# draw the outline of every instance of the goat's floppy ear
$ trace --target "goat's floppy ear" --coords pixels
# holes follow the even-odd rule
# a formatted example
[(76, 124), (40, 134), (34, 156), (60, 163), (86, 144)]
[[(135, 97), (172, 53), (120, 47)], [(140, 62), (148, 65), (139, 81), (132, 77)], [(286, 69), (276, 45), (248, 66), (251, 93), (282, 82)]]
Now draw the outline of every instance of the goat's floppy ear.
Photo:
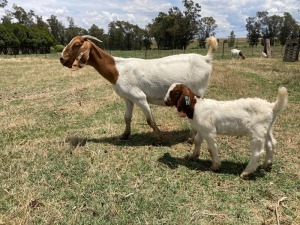
[(86, 65), (89, 58), (90, 53), (92, 46), (92, 44), (88, 41), (84, 41), (83, 45), (80, 47), (79, 52), (79, 53), (72, 66), (72, 69), (73, 71), (78, 70), (82, 68)]
[(178, 112), (182, 112), (186, 113), (185, 112), (187, 108), (187, 106), (188, 108), (190, 104), (190, 100), (188, 96), (183, 94), (182, 94), (179, 99), (177, 103), (177, 108)]

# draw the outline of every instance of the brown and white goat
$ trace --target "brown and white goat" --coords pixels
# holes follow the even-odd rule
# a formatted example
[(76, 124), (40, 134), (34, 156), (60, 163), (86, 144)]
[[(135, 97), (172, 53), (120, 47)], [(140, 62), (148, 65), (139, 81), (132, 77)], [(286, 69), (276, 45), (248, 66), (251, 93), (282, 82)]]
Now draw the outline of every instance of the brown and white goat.
[(200, 147), (203, 140), (207, 140), (208, 148), (212, 158), (212, 170), (219, 170), (221, 163), (218, 154), (217, 146), (215, 138), (217, 134), (238, 136), (249, 135), (251, 142), (251, 157), (247, 166), (240, 176), (244, 178), (255, 171), (257, 168), (260, 156), (265, 148), (266, 154), (264, 167), (269, 167), (272, 165), (274, 150), (276, 142), (272, 132), (272, 128), (277, 114), (283, 111), (286, 106), (288, 99), (287, 89), (283, 87), (279, 88), (276, 102), (272, 103), (262, 99), (256, 98), (246, 98), (230, 101), (220, 101), (209, 99), (204, 99), (197, 97), (186, 85), (176, 83), (171, 85), (165, 97), (165, 104), (168, 106), (176, 106), (178, 111), (186, 114), (190, 121), (192, 128), (196, 130), (197, 134), (195, 138), (195, 147), (190, 158), (197, 158), (200, 153)]
[(113, 57), (93, 43), (91, 40), (99, 40), (91, 36), (75, 36), (64, 49), (60, 59), (61, 64), (73, 70), (77, 70), (87, 65), (94, 67), (101, 75), (111, 83), (113, 88), (118, 95), (126, 100), (126, 105), (125, 118), (126, 127), (121, 139), (126, 139), (130, 136), (131, 130), (131, 122), (134, 103), (140, 108), (146, 117), (148, 123), (154, 131), (157, 141), (161, 142), (161, 135), (153, 116), (149, 104), (164, 105), (164, 97), (170, 85), (175, 82), (181, 82), (186, 84), (196, 93), (200, 96), (203, 96), (208, 84), (209, 79), (212, 71), (212, 56), (218, 45), (217, 40), (213, 37), (206, 39), (209, 46), (207, 55), (203, 56), (198, 54), (187, 54), (175, 55), (162, 58), (149, 60), (133, 58), (125, 58)]

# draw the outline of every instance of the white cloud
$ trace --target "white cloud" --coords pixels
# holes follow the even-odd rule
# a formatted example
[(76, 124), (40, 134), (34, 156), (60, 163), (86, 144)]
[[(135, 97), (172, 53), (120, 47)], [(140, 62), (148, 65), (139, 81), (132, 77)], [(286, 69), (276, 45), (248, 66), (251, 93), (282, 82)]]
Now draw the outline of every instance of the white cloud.
[[(33, 10), (37, 15), (41, 16), (45, 19), (54, 15), (67, 26), (68, 24), (66, 17), (72, 17), (76, 25), (88, 29), (93, 23), (102, 28), (106, 31), (110, 22), (117, 20), (123, 20), (135, 24), (143, 28), (155, 18), (159, 12), (167, 12), (171, 7), (176, 6), (183, 10), (183, 5), (181, 0), (110, 0), (106, 1), (94, 0), (87, 1), (79, 5), (74, 3), (74, 0), (66, 0), (62, 1), (54, 0), (26, 0), (14, 0), (9, 2), (8, 6), (4, 9), (0, 9), (0, 14), (1, 18), (5, 14), (5, 10), (12, 10), (12, 4), (15, 3), (25, 9), (25, 11)], [(268, 11), (270, 15), (281, 15), (285, 12), (288, 12), (300, 23), (299, 0), (245, 0), (194, 0), (195, 3), (199, 3), (202, 9), (200, 13), (203, 17), (211, 16), (215, 19), (218, 26), (216, 31), (217, 37), (227, 37), (233, 29), (237, 37), (244, 37), (246, 34), (245, 26), (246, 20), (249, 16), (255, 16), (257, 11)]]

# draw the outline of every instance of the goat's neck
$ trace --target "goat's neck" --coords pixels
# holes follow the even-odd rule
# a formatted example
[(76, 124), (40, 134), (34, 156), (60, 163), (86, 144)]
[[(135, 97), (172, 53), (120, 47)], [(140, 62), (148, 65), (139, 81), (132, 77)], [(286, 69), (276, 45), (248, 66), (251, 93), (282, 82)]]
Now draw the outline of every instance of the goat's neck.
[(101, 49), (95, 46), (94, 46), (90, 53), (90, 57), (88, 61), (88, 65), (90, 65), (94, 67), (97, 71), (100, 74), (112, 84), (116, 84), (119, 75), (117, 70), (115, 61), (113, 57)]

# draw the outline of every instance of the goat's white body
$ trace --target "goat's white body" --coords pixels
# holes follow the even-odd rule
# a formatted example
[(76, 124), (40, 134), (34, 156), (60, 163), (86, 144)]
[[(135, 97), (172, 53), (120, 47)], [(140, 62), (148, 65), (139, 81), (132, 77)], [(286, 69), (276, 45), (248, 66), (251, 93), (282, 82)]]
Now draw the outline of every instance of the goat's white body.
[(170, 85), (175, 82), (180, 82), (186, 84), (195, 93), (200, 96), (203, 96), (205, 91), (207, 88), (212, 69), (211, 61), (212, 62), (211, 54), (205, 56), (194, 54), (182, 54), (156, 59), (147, 60), (132, 58), (127, 59), (121, 58), (115, 58), (116, 65), (119, 75), (117, 82), (113, 87), (117, 94), (123, 97), (131, 100), (135, 102), (138, 98), (139, 95), (145, 95), (148, 103), (164, 106), (164, 98)]
[(198, 99), (197, 103), (195, 106), (194, 116), (191, 122), (192, 126), (204, 137), (213, 133), (218, 134), (238, 136), (247, 135), (253, 135), (254, 132), (265, 130), (261, 133), (265, 133), (269, 127), (273, 119), (273, 109), (274, 103), (270, 103), (265, 100), (249, 98), (247, 99), (240, 99), (232, 101), (218, 101), (210, 99)]
[(255, 171), (258, 165), (259, 158), (264, 149), (266, 150), (266, 156), (264, 164), (264, 167), (269, 167), (272, 163), (276, 142), (272, 132), (272, 126), (275, 120), (277, 113), (283, 111), (287, 103), (287, 90), (281, 87), (278, 91), (277, 101), (272, 103), (262, 99), (256, 98), (249, 98), (230, 101), (218, 101), (210, 99), (197, 99), (197, 103), (195, 104), (193, 118), (190, 120), (192, 128), (198, 132), (195, 138), (195, 147), (191, 158), (199, 157), (200, 151), (200, 147), (203, 140), (207, 141), (209, 150), (212, 157), (212, 170), (218, 170), (221, 164), (218, 154), (217, 146), (215, 138), (217, 134), (239, 136), (248, 135), (251, 141), (251, 157), (249, 163), (241, 175), (244, 178)]

